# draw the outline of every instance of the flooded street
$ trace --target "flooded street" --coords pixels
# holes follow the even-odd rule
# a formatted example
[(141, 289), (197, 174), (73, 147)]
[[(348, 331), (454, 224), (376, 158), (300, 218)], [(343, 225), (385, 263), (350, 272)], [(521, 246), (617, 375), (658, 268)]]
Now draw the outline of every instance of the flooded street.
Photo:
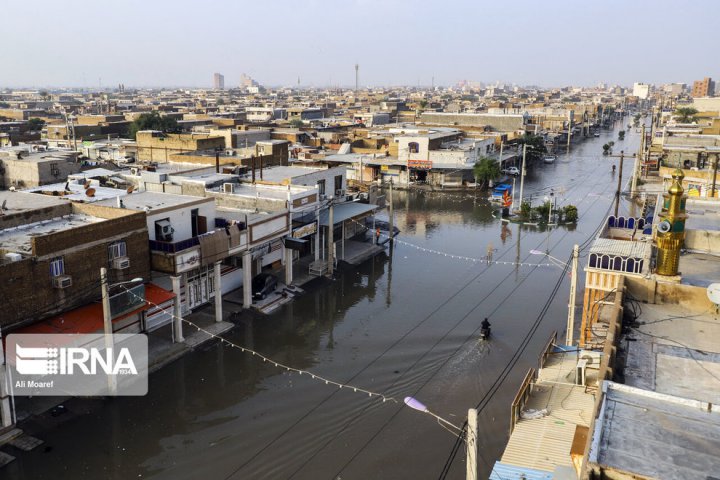
[[(618, 127), (574, 146), (570, 155), (561, 154), (554, 164), (534, 166), (525, 183), (525, 197), (533, 196), (537, 205), (553, 189), (559, 206), (577, 205), (580, 217), (577, 227), (544, 228), (501, 223), (481, 193), (395, 191), (395, 223), (402, 231), (393, 250), (341, 275), (334, 281), (320, 281), (308, 287), (307, 293), (268, 317), (246, 318), (225, 338), (283, 363), (351, 386), (339, 389), (304, 374), (289, 373), (239, 350), (215, 342), (150, 375), (150, 392), (146, 397), (69, 403), (70, 410), (87, 409), (88, 414), (57, 417), (55, 425), (33, 424), (48, 448), (22, 454), (2, 472), (5, 479), (99, 478), (310, 479), (357, 479), (438, 478), (456, 439), (431, 417), (403, 406), (404, 396), (415, 396), (434, 412), (459, 426), (493, 385), (536, 320), (562, 272), (560, 267), (543, 265), (548, 259), (529, 252), (538, 249), (566, 261), (574, 245), (586, 242), (609, 211), (618, 181), (610, 166), (619, 159), (602, 157), (602, 144), (615, 139), (615, 153), (626, 150), (625, 177), (629, 177), (640, 134), (630, 131), (623, 142), (617, 140)], [(511, 403), (521, 381), (553, 331), (564, 341), (569, 281), (567, 276), (524, 353), (479, 415), (479, 478), (487, 478), (507, 439)], [(447, 478), (465, 478), (464, 451), (460, 451)], [(488, 343), (478, 340), (480, 321), (489, 316), (494, 334)], [(387, 402), (353, 390), (352, 385), (387, 396)], [(492, 265), (481, 261), (490, 243), (495, 249)]]

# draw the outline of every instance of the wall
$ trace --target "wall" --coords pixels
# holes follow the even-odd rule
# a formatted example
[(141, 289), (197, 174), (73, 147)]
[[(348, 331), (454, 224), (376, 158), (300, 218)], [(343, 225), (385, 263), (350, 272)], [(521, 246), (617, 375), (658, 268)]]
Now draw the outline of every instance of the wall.
[[(33, 250), (41, 251), (44, 256), (40, 258), (30, 258), (0, 266), (0, 290), (6, 300), (0, 312), (0, 326), (8, 330), (32, 323), (100, 299), (99, 271), (101, 267), (109, 268), (109, 279), (111, 283), (139, 277), (150, 279), (149, 250), (148, 239), (143, 212), (137, 212), (130, 215), (93, 224), (76, 229), (35, 238), (33, 242)], [(107, 247), (116, 240), (125, 240), (131, 268), (119, 271), (111, 268)], [(50, 273), (50, 261), (57, 255), (64, 256), (65, 272), (72, 277), (72, 286), (65, 289), (53, 288)]]
[[(138, 152), (137, 157), (139, 161), (151, 161), (166, 162), (170, 160), (170, 155), (185, 152), (190, 152), (200, 150), (213, 150), (216, 148), (225, 149), (225, 139), (221, 137), (197, 134), (166, 134), (164, 135), (159, 132), (147, 131), (142, 131), (137, 133), (137, 148)], [(211, 161), (214, 163), (214, 156)]]
[(703, 230), (685, 229), (685, 248), (691, 250), (715, 254), (720, 254), (720, 231), (714, 230)]
[(170, 208), (157, 211), (151, 211), (147, 213), (147, 229), (150, 240), (157, 240), (155, 233), (155, 222), (168, 218), (174, 230), (173, 238), (172, 242), (176, 242), (192, 238), (191, 210), (195, 209), (199, 210), (198, 215), (206, 217), (208, 231), (214, 230), (216, 214), (214, 201), (204, 201), (203, 202), (190, 205), (182, 205), (176, 208)]
[(4, 168), (5, 172), (0, 178), (1, 182), (0, 184), (5, 190), (11, 186), (22, 187), (34, 187), (64, 181), (68, 175), (74, 174), (80, 172), (81, 164), (74, 161), (74, 157), (60, 158), (44, 161), (39, 161), (24, 159), (20, 159), (0, 158), (0, 165)]
[(465, 113), (451, 114), (436, 112), (423, 112), (420, 117), (420, 122), (425, 123), (445, 125), (464, 126), (489, 126), (498, 131), (511, 131), (523, 128), (524, 123), (524, 119), (522, 115), (503, 115), (481, 114), (471, 114)]

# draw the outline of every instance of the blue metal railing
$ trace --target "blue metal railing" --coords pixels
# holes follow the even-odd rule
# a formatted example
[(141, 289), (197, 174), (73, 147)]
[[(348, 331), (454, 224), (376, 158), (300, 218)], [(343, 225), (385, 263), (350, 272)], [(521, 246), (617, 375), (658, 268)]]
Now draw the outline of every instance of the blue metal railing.
[(192, 237), (192, 238), (185, 240), (177, 242), (166, 242), (150, 240), (149, 243), (150, 249), (154, 251), (159, 251), (167, 253), (176, 253), (193, 247), (199, 245), (199, 241), (198, 237)]

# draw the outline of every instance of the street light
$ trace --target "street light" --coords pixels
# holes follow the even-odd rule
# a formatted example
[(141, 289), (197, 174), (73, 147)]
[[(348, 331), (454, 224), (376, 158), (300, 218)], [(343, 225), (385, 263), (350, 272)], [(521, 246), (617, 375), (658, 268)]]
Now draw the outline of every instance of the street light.
[(564, 267), (566, 263), (559, 259), (549, 254), (549, 252), (545, 252), (533, 249), (529, 251), (530, 254), (535, 255), (541, 255), (546, 256), (550, 259), (553, 260), (559, 264), (560, 265), (556, 265), (556, 266), (564, 268)]
[[(466, 480), (477, 480), (477, 410), (472, 408), (468, 410), (468, 426), (464, 439), (466, 446), (466, 454), (467, 458), (466, 465)], [(459, 433), (455, 435), (460, 436), (462, 429), (429, 410), (423, 403), (412, 397), (404, 397), (404, 403), (409, 407), (413, 409), (430, 415), (436, 418), (438, 422), (442, 422), (456, 429)]]
[[(138, 277), (131, 280), (115, 283), (111, 285), (108, 284), (107, 269), (102, 266), (100, 270), (102, 299), (104, 335), (106, 351), (112, 351), (114, 344), (111, 310), (110, 307), (110, 297), (109, 292), (110, 288), (130, 283), (142, 282), (144, 278)], [(117, 385), (115, 375), (108, 375), (108, 387), (111, 395), (117, 394)]]

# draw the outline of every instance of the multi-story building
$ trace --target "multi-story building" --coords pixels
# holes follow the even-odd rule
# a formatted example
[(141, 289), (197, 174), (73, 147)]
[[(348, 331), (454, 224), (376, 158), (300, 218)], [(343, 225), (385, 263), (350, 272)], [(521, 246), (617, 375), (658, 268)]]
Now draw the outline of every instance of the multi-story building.
[(706, 77), (702, 80), (694, 81), (692, 89), (692, 97), (696, 98), (703, 97), (710, 97), (714, 96), (715, 83), (710, 77)]
[(633, 83), (633, 96), (637, 97), (642, 100), (647, 100), (650, 95), (650, 86), (651, 85), (639, 82)]
[[(148, 282), (150, 273), (148, 235), (144, 213), (89, 204), (71, 202), (57, 197), (25, 192), (0, 192), (3, 210), (0, 216), (0, 287), (5, 306), (0, 314), (0, 327), (10, 330), (37, 322), (80, 306), (97, 301), (100, 297), (100, 267), (108, 268), (110, 282), (115, 283), (139, 277)], [(117, 330), (130, 326), (123, 324)], [(102, 314), (97, 321), (101, 326)]]
[(213, 79), (214, 81), (214, 89), (217, 90), (224, 90), (224, 75), (223, 75), (219, 73), (214, 73)]
[(215, 136), (204, 134), (167, 134), (160, 131), (148, 130), (138, 132), (136, 136), (137, 148), (137, 160), (144, 161), (166, 162), (170, 160), (171, 155), (204, 150), (213, 151), (217, 149), (223, 150), (225, 147), (225, 138), (219, 136)]
[(67, 150), (46, 150), (43, 146), (34, 145), (30, 146), (9, 147), (0, 150), (0, 188), (6, 189), (12, 187), (18, 188), (31, 187), (54, 183), (64, 179), (69, 175), (79, 172), (81, 166), (77, 159), (77, 153)]

